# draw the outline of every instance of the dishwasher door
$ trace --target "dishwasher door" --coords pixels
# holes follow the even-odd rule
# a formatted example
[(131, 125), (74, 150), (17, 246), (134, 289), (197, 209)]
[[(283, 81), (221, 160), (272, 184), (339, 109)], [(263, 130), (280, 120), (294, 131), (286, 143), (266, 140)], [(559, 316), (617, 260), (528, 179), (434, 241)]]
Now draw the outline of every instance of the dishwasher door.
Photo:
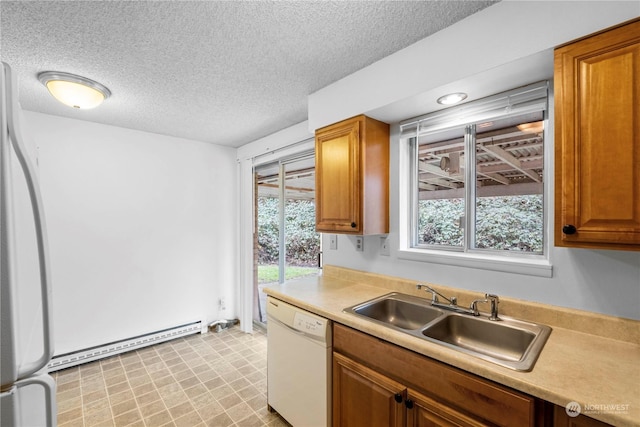
[(331, 425), (331, 358), (332, 354), (331, 341), (331, 321), (268, 296), (267, 303), (267, 337), (268, 356), (267, 367), (268, 393), (267, 397), (268, 405), (295, 427), (327, 427)]

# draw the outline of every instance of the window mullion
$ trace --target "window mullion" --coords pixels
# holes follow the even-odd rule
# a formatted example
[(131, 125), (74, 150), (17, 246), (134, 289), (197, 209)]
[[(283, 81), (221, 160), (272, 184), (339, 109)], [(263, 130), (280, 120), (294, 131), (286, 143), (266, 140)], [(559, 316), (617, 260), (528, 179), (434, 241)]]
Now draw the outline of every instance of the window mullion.
[(411, 156), (410, 172), (411, 176), (410, 185), (411, 186), (410, 190), (412, 195), (411, 221), (410, 234), (410, 243), (412, 247), (417, 245), (419, 240), (418, 237), (419, 208), (418, 210), (420, 196), (419, 191), (418, 147), (418, 143), (417, 134), (416, 137), (412, 139), (410, 144)]
[(476, 154), (475, 146), (476, 140), (476, 125), (468, 125), (465, 131), (465, 150), (466, 154), (465, 159), (465, 218), (464, 251), (466, 252), (475, 247), (476, 225)]

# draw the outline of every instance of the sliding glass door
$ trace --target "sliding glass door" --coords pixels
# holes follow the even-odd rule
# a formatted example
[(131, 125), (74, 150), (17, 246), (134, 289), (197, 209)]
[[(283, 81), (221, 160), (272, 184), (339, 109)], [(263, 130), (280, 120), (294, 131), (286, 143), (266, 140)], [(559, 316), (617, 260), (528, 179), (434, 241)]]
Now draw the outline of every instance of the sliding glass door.
[(271, 285), (310, 275), (317, 275), (319, 270), (320, 248), (321, 240), (319, 234), (315, 232), (315, 163), (313, 152), (293, 159), (283, 160), (255, 168), (255, 201), (254, 206), (255, 220), (254, 251), (254, 321), (266, 323), (266, 296), (262, 289)]

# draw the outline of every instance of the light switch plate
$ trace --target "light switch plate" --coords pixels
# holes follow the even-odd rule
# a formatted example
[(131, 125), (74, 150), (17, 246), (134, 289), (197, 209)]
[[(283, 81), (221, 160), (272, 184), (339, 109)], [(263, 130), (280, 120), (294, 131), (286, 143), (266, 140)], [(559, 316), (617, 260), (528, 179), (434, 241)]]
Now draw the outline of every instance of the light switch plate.
[(388, 236), (381, 236), (380, 239), (380, 255), (386, 256), (390, 256), (390, 248), (389, 246), (390, 244)]
[(333, 235), (329, 235), (329, 249), (332, 250), (337, 250), (337, 235), (335, 234), (331, 234)]

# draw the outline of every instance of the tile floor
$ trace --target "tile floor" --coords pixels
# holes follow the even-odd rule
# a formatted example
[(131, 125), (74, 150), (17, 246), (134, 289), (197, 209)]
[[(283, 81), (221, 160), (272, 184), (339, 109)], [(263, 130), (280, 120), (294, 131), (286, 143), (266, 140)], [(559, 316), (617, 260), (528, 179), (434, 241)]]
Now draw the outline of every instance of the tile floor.
[(268, 413), (266, 397), (266, 332), (256, 331), (253, 335), (245, 334), (235, 327), (218, 333), (197, 334), (79, 366), (52, 373), (57, 383), (58, 423), (60, 427), (77, 426), (187, 426), (240, 427), (263, 426), (289, 426), (278, 414)]

